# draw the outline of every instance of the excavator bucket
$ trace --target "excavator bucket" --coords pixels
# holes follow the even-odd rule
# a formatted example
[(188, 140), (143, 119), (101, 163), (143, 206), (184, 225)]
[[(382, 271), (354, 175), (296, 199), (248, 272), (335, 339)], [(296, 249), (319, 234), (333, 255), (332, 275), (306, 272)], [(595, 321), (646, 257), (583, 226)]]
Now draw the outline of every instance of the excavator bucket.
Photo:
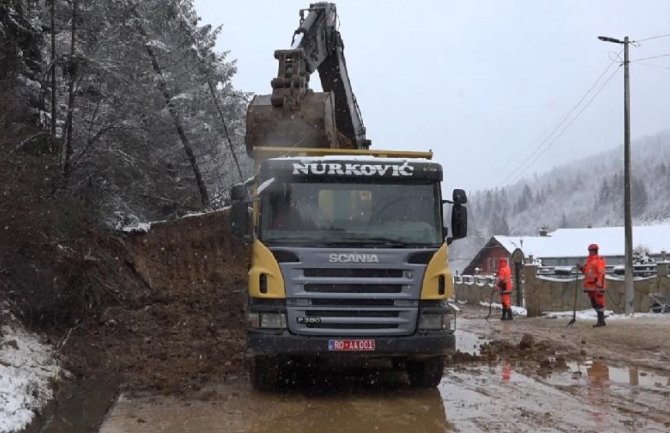
[(249, 156), (253, 158), (253, 149), (258, 146), (273, 147), (324, 148), (339, 148), (334, 109), (334, 100), (332, 92), (317, 93), (309, 91), (294, 108), (289, 103), (281, 106), (273, 106), (270, 95), (258, 95), (253, 98), (247, 110), (246, 123), (246, 148)]

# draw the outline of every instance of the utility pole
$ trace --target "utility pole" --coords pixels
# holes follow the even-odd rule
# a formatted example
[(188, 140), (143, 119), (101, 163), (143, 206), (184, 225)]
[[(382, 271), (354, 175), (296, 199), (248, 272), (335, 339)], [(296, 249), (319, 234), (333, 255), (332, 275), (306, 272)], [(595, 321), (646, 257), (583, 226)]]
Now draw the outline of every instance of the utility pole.
[(624, 311), (626, 315), (633, 315), (634, 296), (633, 273), (633, 246), (631, 199), (631, 161), (630, 138), (630, 115), (629, 54), (629, 48), (630, 42), (627, 35), (623, 41), (613, 38), (600, 36), (597, 38), (603, 41), (621, 44), (624, 46), (624, 60), (623, 64), (624, 68), (624, 197), (625, 251), (625, 277), (624, 281), (625, 295), (625, 307)]

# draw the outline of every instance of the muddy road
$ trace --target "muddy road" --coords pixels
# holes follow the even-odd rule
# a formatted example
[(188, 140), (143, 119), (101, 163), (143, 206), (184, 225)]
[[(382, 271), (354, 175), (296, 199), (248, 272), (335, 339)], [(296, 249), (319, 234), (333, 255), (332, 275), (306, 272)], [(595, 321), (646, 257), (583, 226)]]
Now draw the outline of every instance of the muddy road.
[(237, 433), (318, 431), (323, 432), (495, 432), (504, 430), (546, 432), (670, 432), (670, 343), (667, 338), (670, 320), (610, 322), (605, 332), (597, 334), (588, 322), (566, 328), (567, 319), (520, 319), (507, 324), (494, 320), (485, 321), (480, 309), (466, 309), (460, 313), (457, 353), (437, 389), (427, 390), (410, 389), (403, 374), (381, 367), (340, 371), (320, 371), (314, 376), (297, 376), (291, 385), (275, 393), (254, 392), (244, 377), (229, 377), (224, 383), (213, 383), (190, 395), (171, 396), (144, 394), (123, 394), (108, 413), (99, 431), (103, 433), (158, 432), (233, 432)]

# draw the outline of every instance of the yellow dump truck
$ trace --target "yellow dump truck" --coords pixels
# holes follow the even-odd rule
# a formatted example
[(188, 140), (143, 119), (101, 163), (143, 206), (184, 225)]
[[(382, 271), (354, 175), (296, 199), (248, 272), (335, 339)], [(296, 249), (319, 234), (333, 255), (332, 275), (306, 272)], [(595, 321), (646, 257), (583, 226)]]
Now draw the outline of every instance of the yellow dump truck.
[[(405, 369), (413, 386), (433, 387), (441, 380), (446, 355), (455, 348), (455, 317), (447, 299), (453, 296), (452, 275), (448, 267), (448, 243), (467, 234), (466, 194), (457, 188), (449, 201), (442, 198), (442, 166), (431, 160), (432, 152), (372, 150), (350, 85), (344, 62), (342, 39), (336, 29), (336, 8), (331, 3), (318, 3), (303, 11), (292, 49), (275, 52), (280, 64), (278, 77), (272, 81), (273, 95), (255, 96), (247, 112), (247, 151), (256, 159), (256, 176), (249, 182), (234, 186), (231, 191), (232, 209), (231, 214), (232, 232), (253, 244), (248, 284), (247, 345), (252, 383), (258, 389), (272, 389), (281, 383), (285, 370), (305, 359), (314, 362), (336, 362), (344, 358), (364, 361), (373, 358), (389, 359), (396, 367)], [(308, 89), (309, 75), (318, 69), (324, 93), (315, 93)], [(451, 222), (445, 228), (443, 211), (445, 202), (451, 203)]]

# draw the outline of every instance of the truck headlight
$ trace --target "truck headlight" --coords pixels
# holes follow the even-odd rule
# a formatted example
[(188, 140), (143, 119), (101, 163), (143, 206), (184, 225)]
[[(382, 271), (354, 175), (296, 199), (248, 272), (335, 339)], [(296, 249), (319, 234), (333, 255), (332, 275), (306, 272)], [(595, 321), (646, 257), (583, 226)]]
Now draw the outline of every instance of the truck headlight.
[(423, 314), (419, 316), (419, 321), (418, 328), (421, 330), (434, 330), (451, 329), (451, 319), (449, 314)]
[(272, 312), (252, 312), (248, 314), (248, 323), (251, 328), (272, 329), (287, 329), (287, 323), (286, 316), (284, 313)]

